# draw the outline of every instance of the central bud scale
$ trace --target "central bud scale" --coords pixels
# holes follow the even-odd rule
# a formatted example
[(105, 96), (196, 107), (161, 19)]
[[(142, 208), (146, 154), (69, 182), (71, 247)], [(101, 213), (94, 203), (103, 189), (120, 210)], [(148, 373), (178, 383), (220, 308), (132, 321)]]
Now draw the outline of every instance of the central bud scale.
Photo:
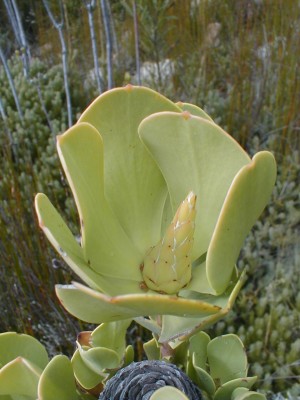
[(184, 201), (180, 205), (171, 223), (166, 230), (164, 237), (154, 246), (150, 248), (146, 255), (141, 269), (143, 278), (143, 285), (150, 289), (161, 293), (172, 294), (176, 294), (190, 282), (192, 274), (192, 265), (191, 255), (194, 239), (195, 221), (196, 209), (195, 211), (196, 195), (191, 191)]

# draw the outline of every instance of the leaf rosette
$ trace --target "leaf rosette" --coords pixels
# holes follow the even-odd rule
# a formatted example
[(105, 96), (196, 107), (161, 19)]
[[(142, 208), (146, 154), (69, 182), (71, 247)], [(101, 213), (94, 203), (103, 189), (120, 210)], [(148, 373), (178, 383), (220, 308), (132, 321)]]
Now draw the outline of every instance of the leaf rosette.
[[(100, 323), (128, 319), (136, 319), (157, 334), (161, 343), (183, 335), (187, 336), (222, 317), (231, 307), (242, 285), (243, 276), (238, 275), (235, 264), (246, 236), (268, 201), (276, 179), (276, 165), (273, 155), (266, 151), (259, 152), (251, 159), (235, 140), (214, 123), (199, 107), (184, 103), (174, 103), (149, 88), (128, 86), (124, 88), (116, 88), (101, 95), (89, 106), (74, 126), (57, 138), (58, 153), (77, 206), (81, 231), (80, 245), (45, 194), (37, 194), (35, 203), (40, 225), (53, 246), (84, 283), (73, 282), (69, 285), (56, 285), (56, 293), (64, 307), (77, 318), (92, 323)], [(151, 271), (149, 259), (158, 263), (159, 267)], [(158, 324), (156, 316), (162, 316)]]

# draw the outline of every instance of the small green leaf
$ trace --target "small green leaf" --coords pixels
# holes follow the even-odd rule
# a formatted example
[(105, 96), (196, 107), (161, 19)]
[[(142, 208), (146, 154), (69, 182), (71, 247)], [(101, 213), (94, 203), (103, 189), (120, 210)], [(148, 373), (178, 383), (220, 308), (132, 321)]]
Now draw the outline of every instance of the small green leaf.
[(82, 359), (86, 366), (96, 373), (101, 374), (107, 369), (114, 369), (120, 366), (121, 361), (116, 352), (112, 350), (105, 348), (98, 347), (87, 349), (85, 350), (83, 347), (79, 346), (80, 355)]
[(257, 379), (257, 377), (246, 377), (244, 378), (240, 378), (229, 381), (225, 383), (221, 386), (218, 389), (215, 394), (214, 400), (225, 400), (230, 399), (234, 391), (238, 388), (246, 388), (247, 393), (252, 386), (253, 386)]
[(169, 386), (164, 386), (153, 393), (149, 400), (171, 400), (169, 399), (176, 400), (189, 400), (187, 396), (182, 392), (176, 388)]
[(243, 345), (239, 337), (233, 334), (229, 334), (227, 335), (221, 336), (214, 339), (209, 343), (207, 348), (208, 356), (208, 361), (210, 368), (210, 373), (214, 380), (220, 382), (221, 385), (229, 381), (239, 378), (247, 378), (247, 371), (248, 367), (246, 353)]
[(61, 355), (57, 355), (51, 360), (43, 372), (40, 379), (38, 387), (38, 400), (78, 400), (79, 397), (76, 390), (75, 380), (72, 367), (71, 362), (66, 356)]
[(211, 396), (213, 396), (215, 392), (216, 388), (215, 384), (212, 378), (207, 371), (195, 365), (193, 361), (191, 359), (187, 364), (187, 374), (193, 381), (198, 387), (206, 392)]
[(119, 321), (107, 323), (103, 323), (94, 330), (91, 335), (92, 347), (99, 347), (106, 348), (112, 350), (118, 354), (120, 360), (124, 355), (126, 344), (125, 336), (127, 329), (131, 323), (131, 319), (123, 321)]
[(21, 395), (28, 396), (34, 400), (36, 399), (37, 393), (37, 389), (39, 380), (42, 370), (34, 364), (25, 359), (21, 357), (18, 357), (12, 361), (11, 361), (1, 368), (0, 373), (0, 395)]
[(204, 332), (200, 332), (192, 336), (189, 340), (189, 356), (193, 358), (193, 364), (196, 366), (201, 368), (205, 370), (206, 369), (207, 359), (207, 348), (209, 341), (210, 343), (210, 339), (209, 335)]
[(149, 341), (143, 344), (143, 347), (146, 354), (148, 360), (157, 360), (161, 359), (160, 352), (160, 348), (155, 338), (154, 338)]
[(262, 394), (254, 392), (244, 388), (238, 388), (234, 390), (231, 397), (231, 400), (266, 400), (266, 397)]
[(77, 349), (74, 354), (71, 361), (73, 370), (76, 379), (83, 388), (87, 389), (91, 389), (98, 385), (108, 374), (100, 374), (93, 371), (88, 367), (81, 357), (81, 356), (78, 349)]
[(44, 369), (48, 362), (48, 356), (46, 351), (43, 345), (39, 341), (32, 337), (28, 335), (24, 334), (20, 334), (13, 332), (0, 333), (0, 366), (4, 366), (4, 365), (18, 357), (21, 357), (29, 361), (41, 369)]
[(132, 345), (128, 345), (125, 350), (124, 360), (123, 365), (123, 367), (125, 367), (134, 361), (134, 349)]

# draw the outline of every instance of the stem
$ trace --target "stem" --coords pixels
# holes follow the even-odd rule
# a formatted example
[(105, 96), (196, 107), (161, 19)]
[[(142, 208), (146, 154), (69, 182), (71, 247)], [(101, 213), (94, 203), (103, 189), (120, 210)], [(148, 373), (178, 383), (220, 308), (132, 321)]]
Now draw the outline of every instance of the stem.
[(113, 78), (112, 57), (112, 39), (111, 35), (110, 18), (109, 14), (108, 7), (106, 0), (101, 0), (101, 4), (102, 16), (103, 20), (106, 39), (106, 51), (107, 65), (108, 85), (108, 89), (114, 88), (113, 87)]
[(136, 2), (137, 1), (133, 0), (133, 12), (134, 28), (135, 48), (136, 68), (136, 72), (138, 84), (139, 86), (141, 85), (140, 66), (139, 46), (139, 31), (138, 26), (137, 11)]
[(24, 69), (24, 76), (28, 79), (29, 74), (31, 58), (30, 49), (26, 38), (21, 19), (17, 4), (15, 0), (4, 0), (5, 7), (11, 23), (14, 33), (16, 40), (18, 44), (21, 49), (22, 61)]
[(88, 3), (86, 3), (86, 7), (88, 14), (88, 18), (90, 33), (92, 48), (94, 64), (95, 78), (96, 78), (97, 86), (100, 95), (103, 91), (100, 72), (99, 64), (98, 59), (98, 54), (97, 47), (95, 30), (94, 25), (93, 14), (95, 7), (95, 0), (92, 0)]
[(54, 17), (51, 11), (47, 0), (42, 0), (45, 8), (50, 19), (53, 25), (58, 32), (61, 44), (62, 56), (63, 71), (64, 81), (64, 85), (66, 97), (68, 116), (68, 126), (71, 127), (72, 125), (72, 113), (71, 98), (69, 85), (68, 78), (68, 71), (67, 52), (67, 48), (63, 33), (64, 22), (63, 11), (61, 0), (60, 1), (61, 20), (58, 22)]

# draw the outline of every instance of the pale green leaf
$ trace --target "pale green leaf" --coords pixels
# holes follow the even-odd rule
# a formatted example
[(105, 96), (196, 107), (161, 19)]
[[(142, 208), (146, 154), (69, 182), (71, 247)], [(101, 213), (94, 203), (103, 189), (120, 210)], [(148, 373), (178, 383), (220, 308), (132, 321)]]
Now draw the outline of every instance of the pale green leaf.
[(38, 387), (38, 400), (77, 400), (79, 397), (76, 391), (75, 377), (74, 376), (72, 367), (71, 362), (66, 356), (61, 355), (57, 355), (52, 359), (43, 372), (40, 379)]
[(110, 278), (97, 273), (93, 271), (84, 259), (82, 249), (76, 241), (69, 229), (64, 222), (60, 215), (48, 199), (44, 194), (38, 194), (35, 199), (35, 203), (40, 225), (50, 242), (65, 261), (81, 279), (91, 287), (112, 295), (117, 294), (121, 294), (131, 292), (142, 292), (139, 286), (139, 283), (135, 281), (125, 279)]
[(134, 361), (134, 349), (132, 345), (128, 345), (125, 350), (123, 365), (123, 367), (125, 367), (130, 364)]
[(78, 349), (81, 357), (86, 366), (96, 373), (101, 374), (107, 369), (114, 369), (120, 366), (121, 361), (116, 352), (110, 349), (99, 347), (91, 348), (85, 350), (83, 347), (79, 346)]
[(95, 323), (109, 322), (124, 319), (132, 318), (144, 315), (153, 315), (168, 314), (194, 316), (196, 315), (200, 317), (216, 314), (220, 309), (220, 307), (196, 300), (191, 300), (174, 296), (156, 294), (152, 293), (126, 295), (120, 296), (110, 297), (103, 294), (78, 283), (74, 282), (73, 285), (56, 285), (56, 293), (62, 304), (71, 314), (84, 321)]
[(157, 360), (161, 359), (160, 352), (160, 348), (156, 339), (154, 338), (144, 343), (143, 346), (145, 352), (148, 360)]
[(74, 374), (74, 375), (76, 379), (83, 388), (87, 389), (91, 389), (95, 387), (105, 378), (107, 374), (102, 375), (91, 370), (82, 359), (78, 349), (77, 349), (74, 354), (71, 361)]
[(82, 280), (91, 287), (97, 289), (104, 290), (100, 280), (101, 276), (93, 271), (87, 264), (84, 259), (82, 249), (60, 215), (47, 197), (43, 194), (39, 193), (35, 199), (35, 206), (39, 221), (39, 225), (44, 232), (50, 242), (56, 250), (65, 261)]
[(169, 386), (164, 386), (153, 393), (149, 400), (189, 400), (187, 396), (182, 392), (176, 388)]
[[(192, 278), (188, 286), (187, 285), (187, 290), (194, 291), (202, 293), (206, 293), (215, 295), (215, 292), (211, 287), (208, 281), (206, 273), (206, 263), (204, 260), (204, 262), (197, 264), (197, 262), (194, 263), (192, 267)], [(185, 292), (184, 288), (180, 293)]]
[(92, 347), (101, 347), (113, 350), (115, 352), (118, 354), (120, 361), (124, 355), (125, 350), (126, 346), (126, 341), (125, 337), (127, 329), (131, 323), (131, 319), (128, 320), (112, 322), (108, 323), (104, 323), (99, 326), (92, 332), (91, 339), (92, 343)]
[(207, 371), (194, 364), (192, 360), (190, 360), (187, 365), (187, 373), (190, 378), (196, 383), (198, 387), (206, 392), (211, 396), (213, 396), (215, 392), (216, 388), (214, 381)]
[(276, 178), (276, 164), (273, 155), (268, 152), (264, 151), (256, 154), (250, 163), (242, 168), (235, 177), (229, 189), (216, 226), (207, 254), (206, 262), (207, 264), (207, 276), (211, 285), (217, 293), (222, 293), (226, 288), (230, 280), (233, 269), (242, 246), (247, 234), (263, 210), (269, 200)]
[(39, 380), (42, 370), (34, 364), (27, 360), (21, 357), (17, 357), (17, 358), (9, 362), (3, 367), (0, 370), (0, 395), (21, 395), (28, 396), (35, 400), (37, 395), (37, 389)]
[(167, 182), (174, 214), (180, 204), (191, 190), (198, 196), (197, 203), (195, 235), (193, 254), (193, 261), (206, 252), (226, 194), (236, 173), (245, 165), (249, 163), (250, 159), (244, 151), (231, 137), (215, 124), (202, 118), (181, 113), (162, 112), (150, 116), (144, 119), (139, 128), (140, 137), (156, 161)]
[(229, 381), (225, 383), (221, 386), (218, 389), (215, 394), (214, 400), (224, 400), (231, 399), (231, 397), (233, 393), (237, 388), (241, 388), (245, 389), (245, 392), (248, 392), (251, 387), (253, 386), (257, 379), (257, 377), (242, 377), (244, 378), (240, 378)]
[(260, 393), (257, 393), (244, 388), (238, 388), (234, 390), (231, 397), (231, 400), (266, 400), (266, 396)]
[(48, 362), (48, 356), (46, 350), (42, 344), (36, 339), (31, 336), (24, 334), (20, 334), (13, 332), (6, 332), (0, 334), (0, 366), (2, 366), (18, 357), (21, 357), (29, 361), (41, 369), (44, 369)]
[(233, 334), (223, 335), (210, 341), (207, 348), (208, 361), (210, 368), (210, 373), (214, 380), (218, 381), (221, 385), (229, 381), (239, 378), (246, 378), (247, 374), (248, 366), (246, 353), (243, 345), (239, 337)]
[(155, 319), (150, 319), (143, 317), (137, 317), (133, 319), (136, 322), (141, 326), (142, 326), (152, 332), (153, 334), (160, 335), (161, 331), (161, 327), (157, 322)]
[(85, 261), (92, 270), (102, 275), (109, 277), (121, 278), (138, 282), (141, 280), (141, 276), (139, 266), (142, 260), (142, 256), (125, 233), (104, 196), (103, 147), (102, 139), (98, 131), (88, 123), (79, 123), (58, 137), (58, 153), (74, 196), (80, 217), (82, 240), (82, 245)]
[(117, 88), (105, 93), (95, 100), (82, 115), (79, 122), (87, 122), (94, 126), (101, 134), (104, 144), (104, 172), (105, 194), (114, 212), (125, 231), (140, 251), (143, 253), (160, 239), (160, 227), (163, 209), (167, 192), (165, 183), (155, 163), (139, 139), (137, 132), (140, 122), (149, 115), (161, 111), (181, 111), (176, 105), (158, 93), (146, 88), (129, 86), (122, 88)]
[(207, 346), (210, 341), (210, 338), (208, 334), (204, 332), (200, 332), (192, 336), (189, 340), (189, 356), (193, 358), (193, 361), (194, 365), (199, 367), (205, 370), (207, 361)]

